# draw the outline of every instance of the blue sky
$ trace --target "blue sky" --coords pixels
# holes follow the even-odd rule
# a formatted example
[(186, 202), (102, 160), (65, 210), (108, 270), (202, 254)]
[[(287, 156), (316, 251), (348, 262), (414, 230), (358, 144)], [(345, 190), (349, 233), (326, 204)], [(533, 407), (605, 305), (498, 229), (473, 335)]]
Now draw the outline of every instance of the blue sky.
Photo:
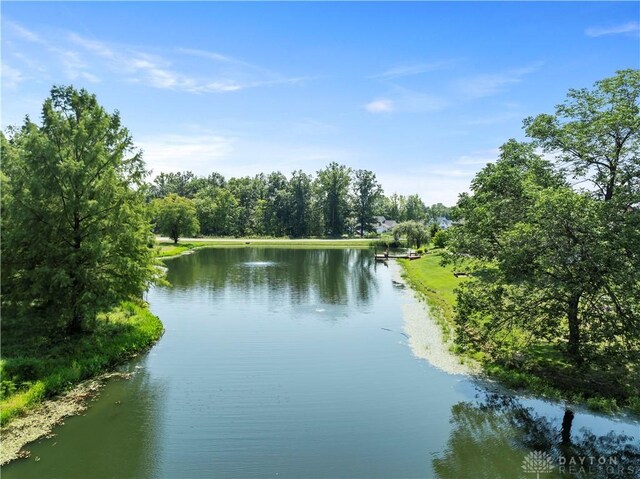
[(91, 90), (108, 110), (118, 109), (152, 172), (188, 170), (203, 175), (215, 170), (229, 177), (279, 170), (288, 175), (296, 168), (312, 173), (332, 161), (375, 171), (386, 193), (419, 194), (428, 203), (454, 204), (459, 193), (467, 190), (472, 176), (497, 155), (498, 147), (510, 138), (523, 139), (522, 118), (549, 111), (563, 100), (569, 88), (591, 87), (595, 81), (613, 75), (617, 69), (640, 67), (640, 4), (636, 2), (527, 2), (279, 3), (63, 2), (40, 3), (2, 2), (2, 127), (20, 123), (26, 113), (38, 120), (40, 108), (53, 84), (71, 84)]

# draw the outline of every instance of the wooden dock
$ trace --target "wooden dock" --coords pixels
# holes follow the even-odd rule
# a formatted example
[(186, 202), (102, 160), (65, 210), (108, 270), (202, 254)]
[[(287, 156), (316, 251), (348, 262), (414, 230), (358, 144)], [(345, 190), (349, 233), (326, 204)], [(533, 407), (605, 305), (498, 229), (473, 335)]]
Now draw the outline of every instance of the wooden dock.
[(387, 255), (383, 254), (375, 254), (375, 260), (378, 261), (386, 261), (389, 259), (401, 259), (416, 260), (421, 258), (421, 255), (417, 254), (391, 254)]

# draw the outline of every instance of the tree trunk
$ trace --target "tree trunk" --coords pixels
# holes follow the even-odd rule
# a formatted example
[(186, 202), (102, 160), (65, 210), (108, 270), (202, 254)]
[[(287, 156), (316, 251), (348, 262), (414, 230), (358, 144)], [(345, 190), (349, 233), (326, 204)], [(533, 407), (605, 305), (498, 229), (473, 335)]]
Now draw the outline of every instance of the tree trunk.
[(581, 293), (576, 293), (569, 300), (567, 314), (569, 330), (568, 352), (576, 365), (579, 365), (582, 361), (580, 350), (580, 328), (579, 313), (578, 309)]
[(571, 443), (571, 431), (572, 423), (574, 418), (574, 414), (572, 410), (567, 409), (564, 414), (562, 422), (561, 435), (561, 446), (569, 446)]
[(70, 335), (74, 335), (79, 334), (82, 330), (83, 321), (83, 317), (79, 312), (74, 312), (70, 321), (67, 326), (67, 333)]

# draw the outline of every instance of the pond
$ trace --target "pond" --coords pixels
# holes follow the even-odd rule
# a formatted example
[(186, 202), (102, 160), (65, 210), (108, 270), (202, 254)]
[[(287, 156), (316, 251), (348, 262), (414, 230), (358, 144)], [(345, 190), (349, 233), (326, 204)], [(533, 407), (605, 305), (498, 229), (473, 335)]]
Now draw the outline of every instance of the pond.
[[(562, 405), (535, 399), (497, 394), (472, 378), (438, 369), (412, 352), (403, 305), (416, 302), (411, 291), (398, 282), (398, 265), (375, 263), (371, 251), (354, 249), (288, 249), (243, 247), (205, 250), (166, 261), (171, 287), (156, 287), (147, 294), (152, 309), (166, 325), (165, 337), (146, 355), (123, 368), (134, 373), (131, 379), (111, 380), (84, 416), (68, 418), (53, 437), (28, 445), (31, 456), (2, 468), (3, 479), (20, 478), (295, 478), (532, 478), (579, 477), (568, 468), (567, 453), (593, 454), (597, 463), (583, 466), (583, 473), (603, 477), (635, 477), (640, 456), (633, 456), (640, 433), (639, 423), (626, 419), (612, 419), (576, 410), (569, 429)], [(598, 464), (600, 454), (608, 464)]]

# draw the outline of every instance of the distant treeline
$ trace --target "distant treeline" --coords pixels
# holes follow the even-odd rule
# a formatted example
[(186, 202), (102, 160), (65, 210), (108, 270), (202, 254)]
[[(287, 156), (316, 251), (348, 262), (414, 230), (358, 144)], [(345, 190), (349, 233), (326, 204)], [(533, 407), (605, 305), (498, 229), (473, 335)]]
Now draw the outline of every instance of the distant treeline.
[[(171, 173), (161, 173), (148, 185), (147, 198), (154, 206), (155, 224), (163, 209), (181, 210), (189, 225), (180, 232), (210, 236), (338, 237), (345, 235), (365, 236), (375, 231), (377, 224), (375, 217), (381, 216), (397, 222), (416, 221), (425, 223), (440, 217), (450, 218), (452, 209), (440, 203), (427, 207), (417, 194), (406, 196), (394, 194), (386, 197), (374, 173), (367, 170), (355, 170), (333, 162), (313, 175), (297, 170), (288, 177), (281, 172), (226, 179), (221, 174), (214, 172), (205, 177), (196, 176), (190, 171)], [(189, 222), (187, 217), (194, 213), (197, 221)]]

